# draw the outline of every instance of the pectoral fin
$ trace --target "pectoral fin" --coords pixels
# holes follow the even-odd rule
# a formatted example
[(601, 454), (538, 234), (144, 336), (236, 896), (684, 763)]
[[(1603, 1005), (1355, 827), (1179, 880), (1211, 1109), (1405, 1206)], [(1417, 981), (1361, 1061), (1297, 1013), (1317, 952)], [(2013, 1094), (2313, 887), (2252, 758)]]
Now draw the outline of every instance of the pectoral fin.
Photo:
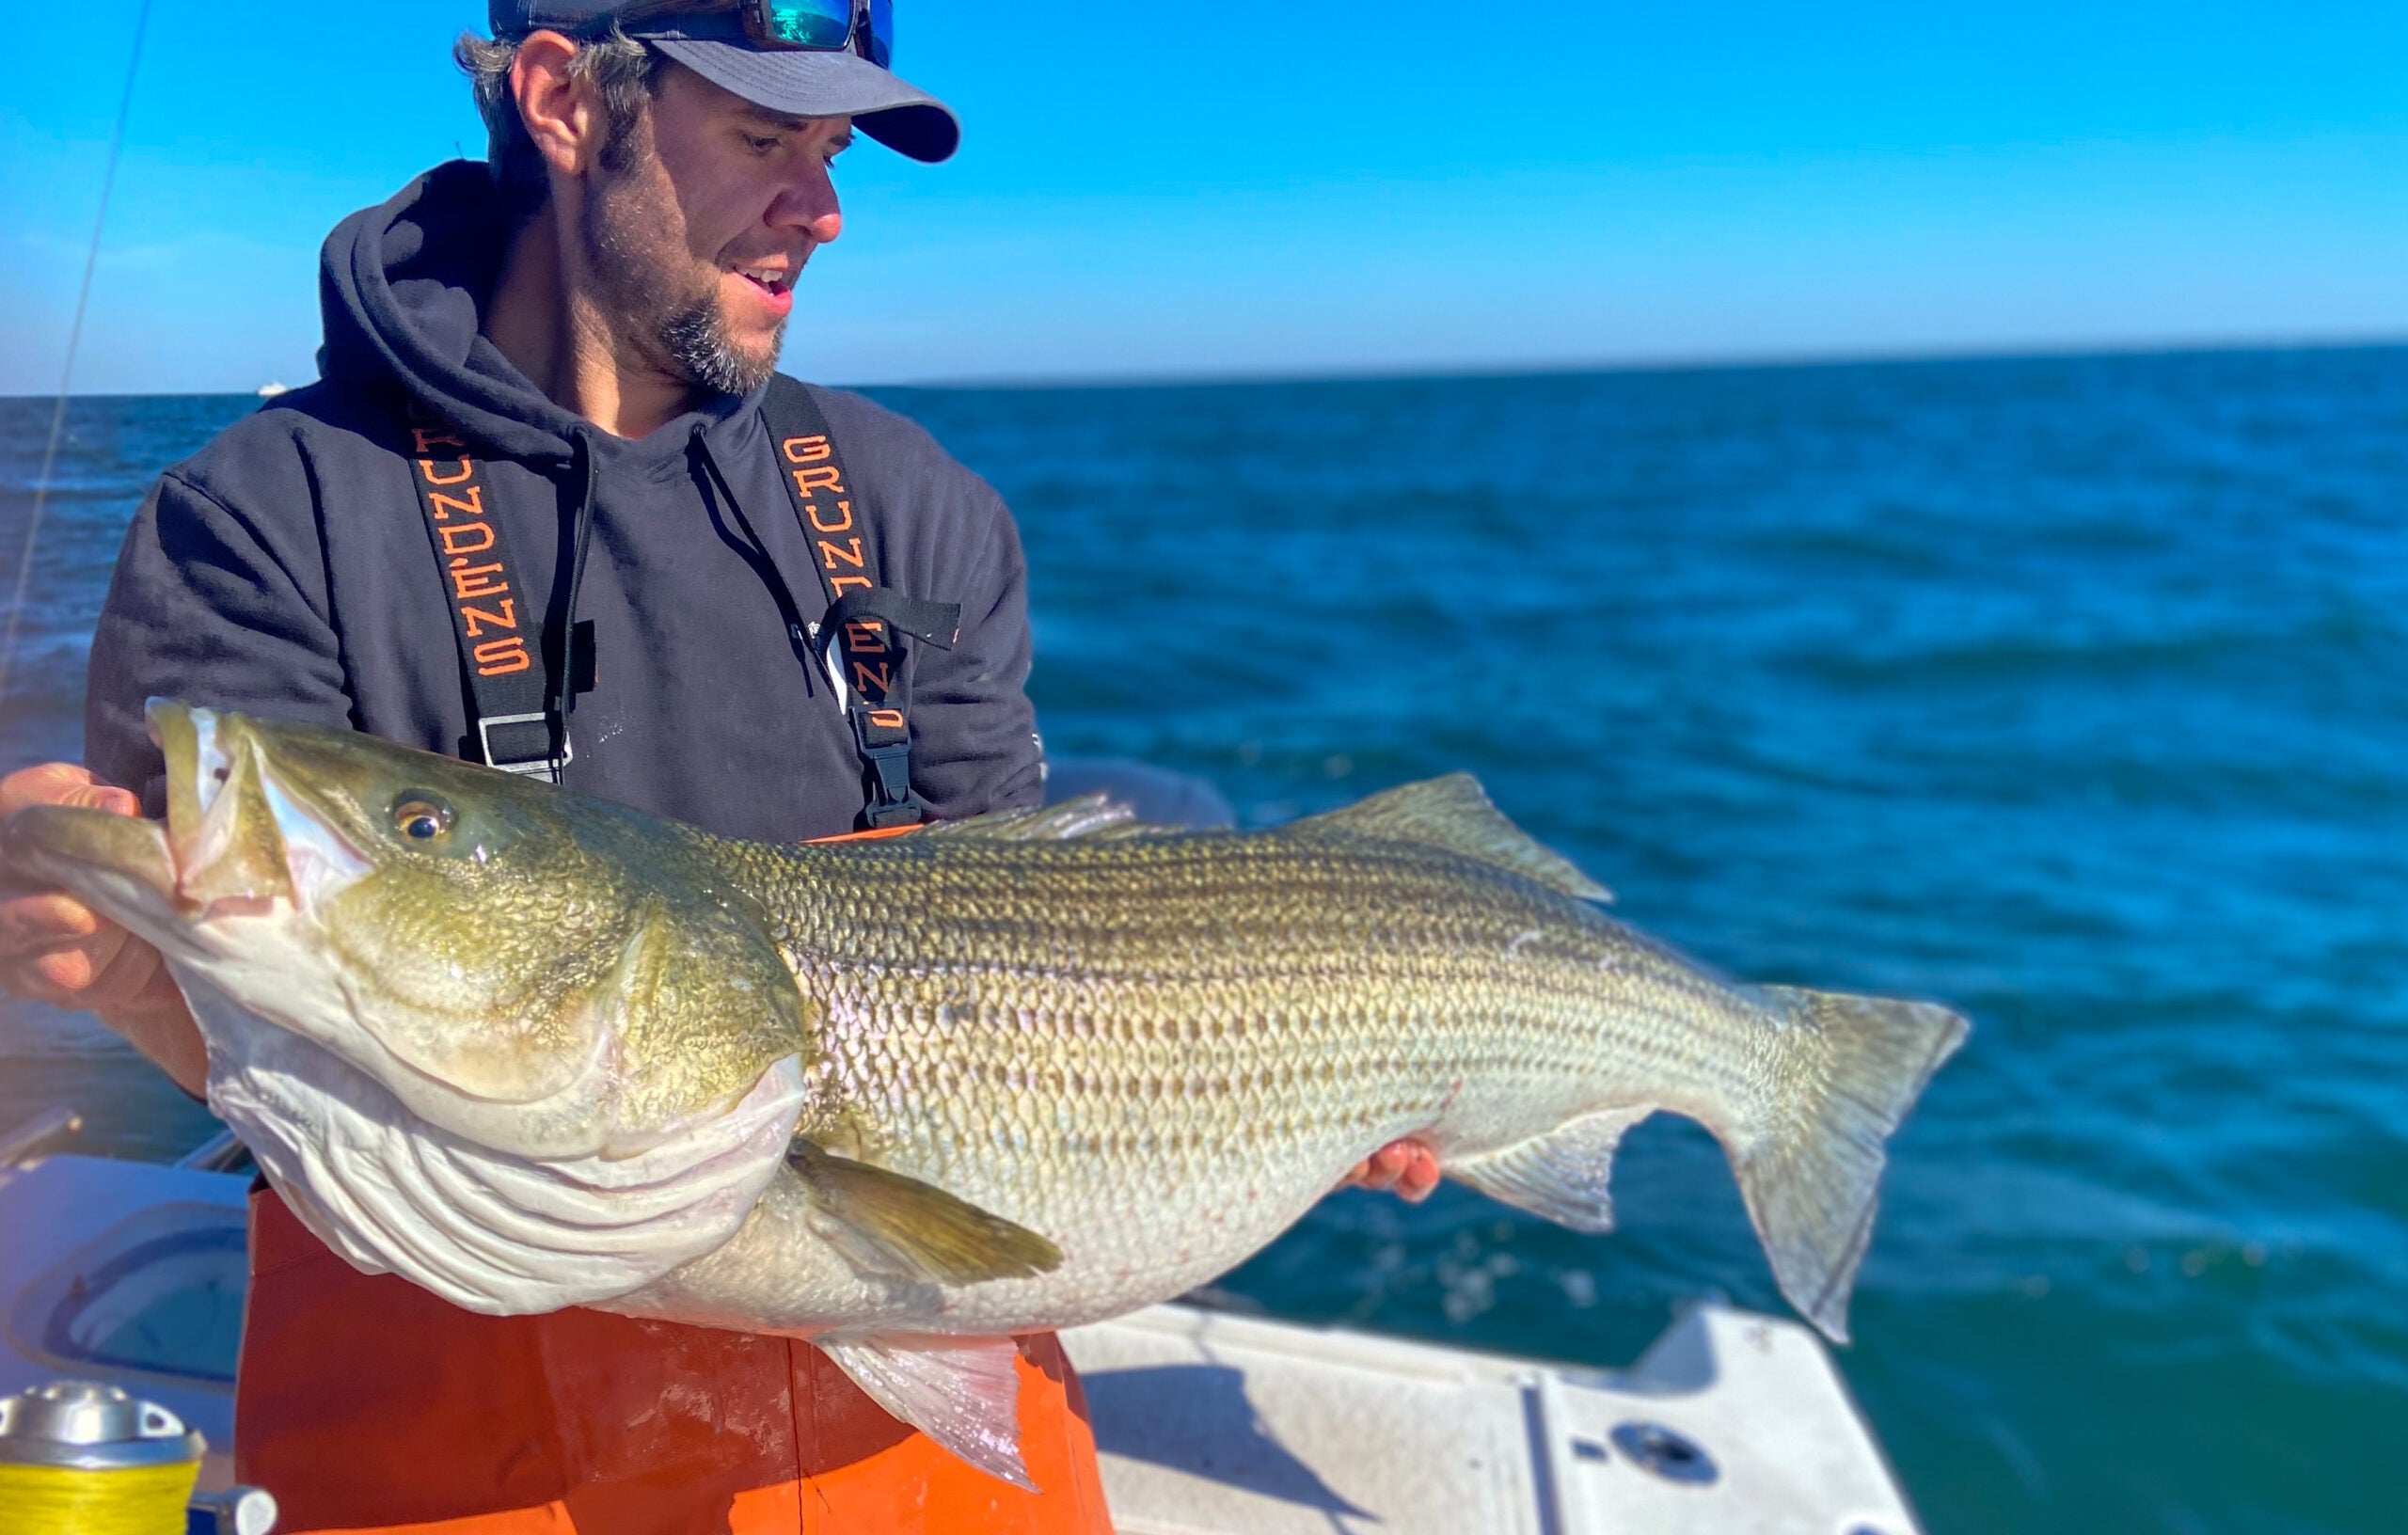
[(1022, 1456), (1017, 1407), (1019, 1386), (1016, 1345), (1008, 1338), (873, 1337), (841, 1342), (821, 1340), (816, 1345), (881, 1407), (974, 1466), (1024, 1490), (1038, 1492)]
[(915, 1281), (964, 1285), (997, 1279), (1030, 1277), (1054, 1271), (1063, 1261), (1059, 1249), (1048, 1239), (919, 1180), (878, 1167), (830, 1155), (809, 1142), (798, 1141), (787, 1158), (821, 1210), (879, 1269)]
[(1593, 1113), (1569, 1121), (1549, 1131), (1492, 1153), (1448, 1165), (1448, 1175), (1497, 1200), (1576, 1230), (1594, 1233), (1611, 1230), (1613, 1222), (1609, 1187), (1612, 1160), (1623, 1133), (1656, 1111), (1652, 1105)]

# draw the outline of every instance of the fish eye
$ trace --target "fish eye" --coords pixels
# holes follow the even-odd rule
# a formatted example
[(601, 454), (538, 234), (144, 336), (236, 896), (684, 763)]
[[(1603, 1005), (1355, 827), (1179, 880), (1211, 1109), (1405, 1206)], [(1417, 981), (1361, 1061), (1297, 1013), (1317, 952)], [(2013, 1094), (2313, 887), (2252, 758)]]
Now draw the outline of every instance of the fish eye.
[(447, 801), (431, 794), (413, 792), (405, 794), (395, 802), (391, 814), (394, 828), (407, 840), (421, 844), (436, 843), (448, 836), (454, 823), (455, 814)]

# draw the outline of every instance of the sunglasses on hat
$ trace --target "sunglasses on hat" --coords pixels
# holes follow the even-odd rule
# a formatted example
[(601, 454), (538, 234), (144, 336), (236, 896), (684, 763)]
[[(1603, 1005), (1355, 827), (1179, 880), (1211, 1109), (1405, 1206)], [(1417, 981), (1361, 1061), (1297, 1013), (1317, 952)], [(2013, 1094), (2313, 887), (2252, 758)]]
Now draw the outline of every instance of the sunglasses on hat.
[(775, 51), (852, 52), (880, 69), (892, 69), (894, 28), (892, 0), (747, 0), (739, 8), (748, 40), (757, 48)]

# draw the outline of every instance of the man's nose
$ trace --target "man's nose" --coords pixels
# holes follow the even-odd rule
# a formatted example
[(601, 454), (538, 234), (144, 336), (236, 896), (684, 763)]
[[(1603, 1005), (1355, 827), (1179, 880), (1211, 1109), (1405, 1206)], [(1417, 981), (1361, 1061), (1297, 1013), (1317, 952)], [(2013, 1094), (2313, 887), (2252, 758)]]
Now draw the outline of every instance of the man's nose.
[(843, 219), (839, 199), (829, 168), (822, 164), (806, 170), (785, 188), (770, 210), (769, 220), (773, 227), (800, 231), (820, 245), (834, 241), (841, 233)]

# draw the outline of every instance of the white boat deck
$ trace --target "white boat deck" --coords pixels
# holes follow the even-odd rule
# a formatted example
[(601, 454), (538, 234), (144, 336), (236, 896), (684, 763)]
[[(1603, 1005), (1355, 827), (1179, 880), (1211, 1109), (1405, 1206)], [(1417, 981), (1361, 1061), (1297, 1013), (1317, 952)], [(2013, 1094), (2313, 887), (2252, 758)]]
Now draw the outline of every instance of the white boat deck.
[(1920, 1530), (1818, 1338), (1799, 1325), (1704, 1304), (1690, 1310), (1629, 1371), (1599, 1372), (1167, 1306), (1064, 1336), (1085, 1385), (1114, 1521), (1122, 1535), (1588, 1535), (1640, 1531), (1667, 1535), (1915, 1535)]
[[(1109, 1502), (1121, 1535), (1920, 1535), (1915, 1523), (1819, 1340), (1801, 1326), (1705, 1304), (1689, 1311), (1628, 1371), (1596, 1371), (1167, 1305), (1064, 1337), (1085, 1382)], [(171, 1408), (211, 1440), (205, 1490), (230, 1480), (232, 1327), (240, 1318), (246, 1178), (187, 1169), (59, 1155), (24, 1171), (0, 1165), (0, 1393), (62, 1375), (106, 1380)]]

